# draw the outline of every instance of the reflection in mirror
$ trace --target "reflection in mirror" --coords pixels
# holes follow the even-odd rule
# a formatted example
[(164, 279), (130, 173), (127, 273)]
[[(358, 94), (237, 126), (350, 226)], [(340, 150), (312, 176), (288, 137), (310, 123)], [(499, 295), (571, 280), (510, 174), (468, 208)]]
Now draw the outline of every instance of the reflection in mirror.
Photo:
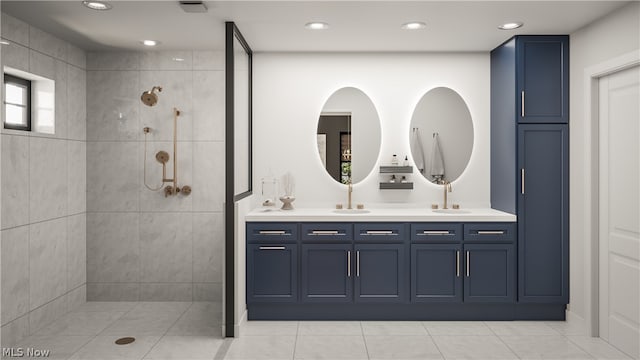
[(381, 132), (379, 119), (376, 109), (368, 96), (358, 89), (347, 87), (338, 90), (327, 100), (320, 115), (317, 130), (317, 143), (319, 156), (325, 169), (334, 180), (344, 184), (357, 183), (363, 180), (373, 169), (377, 160), (380, 149)]
[(410, 138), (411, 151), (417, 169), (425, 178), (434, 183), (442, 184), (456, 180), (464, 171), (470, 159), (473, 146), (473, 125), (470, 112), (466, 104), (460, 95), (452, 89), (439, 87), (431, 90), (424, 95), (418, 103), (412, 116)]

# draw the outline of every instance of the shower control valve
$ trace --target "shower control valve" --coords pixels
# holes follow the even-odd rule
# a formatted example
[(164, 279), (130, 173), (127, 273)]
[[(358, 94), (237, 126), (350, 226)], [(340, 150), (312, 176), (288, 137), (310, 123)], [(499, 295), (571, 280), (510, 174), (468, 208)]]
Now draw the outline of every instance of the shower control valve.
[(165, 198), (166, 197), (173, 195), (174, 195), (175, 192), (173, 186), (168, 185), (164, 189)]

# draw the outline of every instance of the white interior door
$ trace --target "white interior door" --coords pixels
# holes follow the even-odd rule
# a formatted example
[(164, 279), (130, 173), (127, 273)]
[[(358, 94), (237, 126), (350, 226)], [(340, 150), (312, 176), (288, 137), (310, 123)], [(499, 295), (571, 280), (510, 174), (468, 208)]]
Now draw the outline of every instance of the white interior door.
[(621, 350), (635, 358), (640, 358), (640, 185), (639, 169), (640, 165), (640, 126), (640, 67), (636, 66), (601, 78), (599, 82), (599, 167), (599, 207), (600, 229), (599, 233), (600, 249), (599, 260), (600, 310), (600, 337)]

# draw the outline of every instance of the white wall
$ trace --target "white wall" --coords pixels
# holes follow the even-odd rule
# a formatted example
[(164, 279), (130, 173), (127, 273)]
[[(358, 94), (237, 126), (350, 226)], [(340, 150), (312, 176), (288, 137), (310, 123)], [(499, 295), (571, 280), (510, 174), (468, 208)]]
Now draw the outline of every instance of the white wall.
[(1, 124), (2, 150), (2, 233), (1, 251), (2, 255), (2, 347), (10, 346), (26, 336), (34, 333), (85, 301), (86, 287), (86, 111), (85, 105), (86, 71), (86, 56), (82, 50), (11, 16), (2, 13), (2, 38), (9, 41), (11, 45), (2, 45), (2, 65), (55, 80), (55, 134), (48, 134), (4, 129)]
[[(416, 105), (425, 93), (434, 87), (445, 86), (457, 91), (468, 105), (474, 124), (474, 148), (468, 168), (453, 185), (452, 201), (467, 207), (488, 207), (490, 203), (489, 184), (490, 136), (489, 127), (490, 103), (489, 95), (490, 73), (488, 53), (386, 54), (345, 53), (331, 54), (267, 53), (254, 55), (254, 131), (254, 188), (260, 192), (260, 180), (271, 169), (276, 176), (291, 171), (296, 181), (296, 207), (327, 206), (346, 201), (346, 187), (335, 182), (323, 168), (317, 152), (316, 142), (317, 120), (327, 99), (338, 89), (349, 86), (359, 88), (371, 99), (379, 114), (382, 130), (381, 155), (376, 166), (389, 164), (393, 153), (401, 159), (407, 154), (411, 160), (409, 141), (411, 118)], [(379, 190), (380, 175), (376, 171), (354, 187), (354, 203), (413, 203), (420, 207), (442, 202), (442, 187), (430, 183), (415, 171), (410, 177), (415, 182), (414, 190)]]
[(592, 175), (588, 172), (590, 160), (585, 157), (585, 151), (593, 145), (585, 136), (585, 132), (591, 124), (589, 119), (585, 119), (585, 69), (640, 48), (640, 3), (634, 2), (571, 34), (570, 39), (570, 297), (570, 311), (579, 318), (587, 319), (590, 311), (586, 284), (590, 280), (586, 271), (590, 262), (587, 242), (591, 234), (591, 221), (585, 217), (585, 210), (588, 206), (584, 199), (591, 194), (591, 189), (584, 186)]

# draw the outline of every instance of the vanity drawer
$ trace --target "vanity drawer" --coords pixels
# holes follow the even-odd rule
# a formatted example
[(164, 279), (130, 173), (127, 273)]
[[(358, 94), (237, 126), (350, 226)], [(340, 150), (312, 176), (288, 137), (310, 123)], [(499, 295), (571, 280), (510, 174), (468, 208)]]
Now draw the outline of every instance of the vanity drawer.
[(351, 223), (301, 223), (301, 237), (303, 241), (325, 241), (329, 240), (334, 241), (353, 241), (353, 227)]
[(411, 225), (411, 242), (445, 242), (462, 241), (462, 224), (458, 223), (415, 223)]
[(298, 240), (298, 223), (266, 223), (258, 222), (256, 223), (247, 223), (246, 230), (246, 236), (247, 242), (294, 242)]
[(403, 242), (408, 236), (408, 224), (404, 223), (354, 223), (354, 236), (356, 241), (361, 242)]
[(516, 238), (516, 222), (512, 223), (472, 223), (464, 224), (464, 241), (477, 241), (500, 242), (513, 242)]

